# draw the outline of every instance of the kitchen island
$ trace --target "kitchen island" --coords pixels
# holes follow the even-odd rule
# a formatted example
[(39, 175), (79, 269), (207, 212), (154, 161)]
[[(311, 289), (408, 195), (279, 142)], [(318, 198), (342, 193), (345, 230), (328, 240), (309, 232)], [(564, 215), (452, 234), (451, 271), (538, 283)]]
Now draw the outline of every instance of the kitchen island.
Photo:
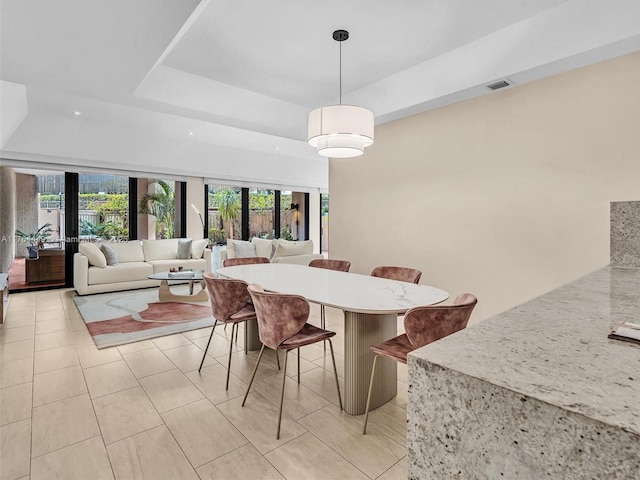
[(409, 478), (512, 479), (605, 479), (640, 479), (640, 346), (606, 338), (613, 325), (625, 321), (640, 323), (640, 269), (609, 266), (449, 337), (417, 350), (409, 356), (409, 378), (407, 446)]

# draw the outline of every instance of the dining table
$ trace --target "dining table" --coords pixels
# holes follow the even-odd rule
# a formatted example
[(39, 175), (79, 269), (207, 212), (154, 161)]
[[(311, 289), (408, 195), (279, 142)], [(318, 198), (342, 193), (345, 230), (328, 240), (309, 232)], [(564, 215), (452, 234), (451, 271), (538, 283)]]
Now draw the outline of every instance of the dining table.
[[(343, 310), (344, 316), (344, 411), (352, 415), (359, 415), (365, 412), (369, 383), (374, 356), (369, 347), (397, 336), (397, 317), (413, 307), (437, 304), (446, 300), (449, 296), (448, 292), (431, 286), (416, 284), (359, 274), (285, 263), (243, 265), (219, 268), (216, 272), (221, 277), (242, 280), (250, 284), (258, 284), (267, 291), (300, 295), (306, 298), (309, 302)], [(379, 407), (397, 395), (397, 363), (390, 360), (378, 364), (371, 400), (371, 409)], [(253, 334), (247, 332), (249, 342), (260, 334), (256, 330)]]

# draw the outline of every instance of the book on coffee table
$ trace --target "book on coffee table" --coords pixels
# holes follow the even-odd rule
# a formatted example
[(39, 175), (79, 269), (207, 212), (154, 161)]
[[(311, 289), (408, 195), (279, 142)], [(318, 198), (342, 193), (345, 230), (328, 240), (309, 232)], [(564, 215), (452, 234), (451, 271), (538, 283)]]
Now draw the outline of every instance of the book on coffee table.
[(608, 337), (609, 338), (617, 340), (640, 344), (640, 323), (624, 322), (614, 327)]
[(188, 271), (173, 272), (169, 272), (168, 274), (169, 278), (174, 279), (179, 279), (190, 278), (194, 277), (194, 272), (190, 270), (186, 270)]

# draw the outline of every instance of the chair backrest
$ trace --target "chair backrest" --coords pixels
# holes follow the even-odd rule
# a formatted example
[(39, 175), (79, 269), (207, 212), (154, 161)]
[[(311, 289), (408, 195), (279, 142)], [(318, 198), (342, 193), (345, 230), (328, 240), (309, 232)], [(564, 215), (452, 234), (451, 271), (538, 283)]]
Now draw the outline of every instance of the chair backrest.
[(421, 277), (422, 272), (416, 269), (404, 267), (390, 266), (379, 266), (372, 269), (371, 276), (384, 278), (418, 284)]
[(223, 261), (223, 266), (225, 267), (241, 265), (256, 264), (270, 263), (269, 259), (265, 257), (247, 257), (243, 258), (239, 258), (229, 259), (228, 258)]
[(414, 346), (419, 347), (426, 345), (465, 328), (473, 310), (477, 303), (477, 299), (474, 295), (465, 293), (457, 296), (452, 305), (434, 306), (423, 306), (415, 307), (406, 312), (404, 319), (405, 331), (409, 340)]
[(322, 268), (332, 270), (347, 272), (350, 270), (351, 262), (343, 260), (327, 259), (313, 259), (309, 264), (310, 267)]
[(309, 302), (303, 297), (297, 295), (265, 292), (259, 284), (249, 284), (248, 291), (251, 296), (256, 313), (260, 341), (267, 346), (275, 349), (284, 341), (298, 333), (304, 327), (309, 315)]
[(224, 322), (228, 320), (233, 314), (238, 312), (249, 302), (250, 298), (247, 288), (248, 284), (241, 280), (216, 278), (213, 273), (206, 272), (202, 274), (209, 294), (213, 317), (218, 320)]

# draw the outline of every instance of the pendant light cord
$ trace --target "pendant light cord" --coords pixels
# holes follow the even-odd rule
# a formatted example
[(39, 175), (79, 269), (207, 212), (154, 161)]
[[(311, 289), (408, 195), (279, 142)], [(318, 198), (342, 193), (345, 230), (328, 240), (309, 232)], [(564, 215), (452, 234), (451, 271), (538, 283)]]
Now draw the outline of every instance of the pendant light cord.
[(342, 104), (342, 68), (341, 49), (342, 43), (340, 40), (339, 45), (339, 96), (339, 102), (341, 106)]

